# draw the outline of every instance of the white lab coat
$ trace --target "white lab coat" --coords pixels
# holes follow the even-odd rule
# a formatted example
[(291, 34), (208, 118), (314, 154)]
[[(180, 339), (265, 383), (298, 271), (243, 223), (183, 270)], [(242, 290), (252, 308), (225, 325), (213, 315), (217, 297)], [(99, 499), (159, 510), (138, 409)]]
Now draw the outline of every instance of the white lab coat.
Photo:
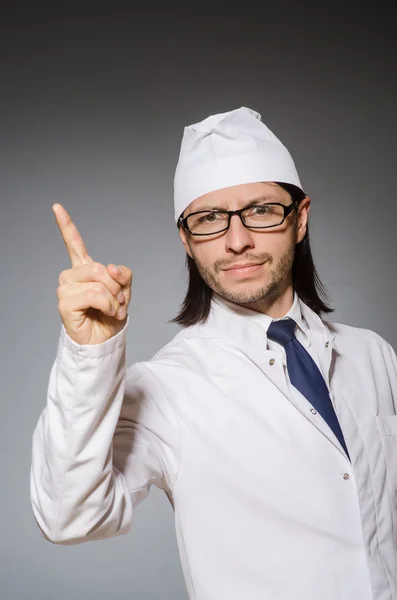
[(136, 506), (148, 495), (151, 483), (164, 490), (175, 511), (176, 536), (189, 599), (200, 600), (393, 600), (397, 599), (397, 358), (391, 346), (374, 331), (323, 321), (298, 298), (298, 304), (311, 346), (328, 386), (352, 460), (351, 464), (333, 432), (303, 396), (292, 392), (282, 355), (267, 342), (266, 329), (257, 319), (246, 317), (251, 312), (226, 302), (218, 302), (215, 295), (208, 323), (184, 328), (150, 360), (126, 366), (125, 347), (128, 324), (116, 336), (100, 345), (78, 345), (69, 338), (62, 325), (56, 359), (50, 374), (47, 402), (33, 434), (31, 480), (31, 498), (34, 515), (44, 537), (56, 544), (75, 544), (127, 533), (132, 526)]

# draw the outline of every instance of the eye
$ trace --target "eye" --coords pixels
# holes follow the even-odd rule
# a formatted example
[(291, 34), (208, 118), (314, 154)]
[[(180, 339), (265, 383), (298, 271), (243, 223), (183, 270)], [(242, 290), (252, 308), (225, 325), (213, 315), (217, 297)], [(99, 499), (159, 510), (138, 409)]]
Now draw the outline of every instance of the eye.
[(254, 215), (260, 216), (264, 215), (270, 212), (274, 209), (273, 205), (268, 204), (270, 205), (260, 205), (254, 206), (249, 208), (248, 216)]
[(210, 212), (205, 214), (200, 217), (198, 222), (201, 223), (212, 223), (223, 218), (225, 218), (223, 214), (223, 213)]

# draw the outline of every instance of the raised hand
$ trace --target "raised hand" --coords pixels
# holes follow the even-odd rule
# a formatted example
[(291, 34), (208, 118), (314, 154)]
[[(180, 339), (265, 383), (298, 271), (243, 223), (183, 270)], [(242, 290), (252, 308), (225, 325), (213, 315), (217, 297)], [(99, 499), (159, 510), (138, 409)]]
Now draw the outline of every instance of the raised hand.
[(117, 267), (111, 263), (106, 266), (94, 261), (89, 255), (82, 238), (65, 208), (59, 204), (53, 204), (52, 209), (70, 257), (72, 268), (62, 271), (59, 277), (59, 285), (57, 289), (58, 307), (66, 332), (77, 344), (100, 344), (108, 340), (115, 335), (124, 327), (127, 317), (128, 307), (131, 297), (132, 271), (124, 265)]

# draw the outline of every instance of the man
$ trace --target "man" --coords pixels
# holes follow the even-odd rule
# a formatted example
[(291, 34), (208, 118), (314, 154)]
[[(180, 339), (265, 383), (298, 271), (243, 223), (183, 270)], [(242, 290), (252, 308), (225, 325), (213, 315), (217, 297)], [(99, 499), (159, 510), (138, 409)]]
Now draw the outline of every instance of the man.
[(105, 267), (93, 261), (63, 207), (53, 207), (74, 268), (61, 274), (57, 297), (63, 322), (56, 360), (50, 375), (47, 403), (33, 435), (31, 493), (33, 512), (44, 537), (57, 544), (76, 544), (129, 532), (136, 507), (148, 494), (151, 483), (164, 490), (175, 511), (176, 536), (189, 597), (198, 600), (391, 600), (397, 597), (397, 359), (392, 347), (375, 332), (321, 320), (321, 313), (332, 312), (320, 295), (321, 285), (313, 265), (308, 238), (309, 197), (304, 193), (290, 153), (262, 122), (259, 114), (245, 107), (210, 117), (185, 129), (175, 179), (175, 218), (187, 256), (190, 280), (187, 295), (176, 321), (184, 328), (150, 360), (125, 367), (125, 343), (129, 316), (115, 313), (130, 300), (131, 271), (123, 265), (119, 276), (112, 264)]

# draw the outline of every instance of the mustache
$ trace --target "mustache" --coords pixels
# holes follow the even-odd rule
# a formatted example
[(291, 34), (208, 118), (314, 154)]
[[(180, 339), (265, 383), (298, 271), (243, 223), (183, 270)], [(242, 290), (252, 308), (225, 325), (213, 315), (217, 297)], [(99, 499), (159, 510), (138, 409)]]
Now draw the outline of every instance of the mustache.
[(273, 256), (268, 253), (264, 253), (256, 256), (245, 255), (238, 258), (238, 260), (235, 259), (231, 260), (224, 260), (220, 259), (214, 263), (214, 268), (216, 272), (223, 269), (233, 267), (234, 265), (246, 263), (251, 262), (256, 263), (273, 262)]

